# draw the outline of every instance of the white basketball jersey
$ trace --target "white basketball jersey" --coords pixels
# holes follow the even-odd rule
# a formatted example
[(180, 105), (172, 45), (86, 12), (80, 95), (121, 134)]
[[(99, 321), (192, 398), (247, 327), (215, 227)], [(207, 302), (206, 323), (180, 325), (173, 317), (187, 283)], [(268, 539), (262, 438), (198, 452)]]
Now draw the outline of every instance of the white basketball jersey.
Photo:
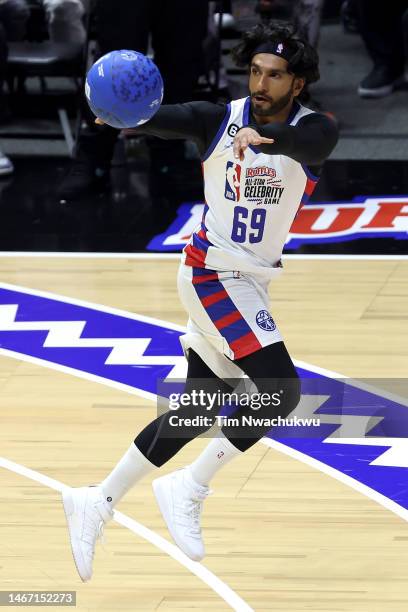
[[(205, 205), (201, 227), (197, 228), (184, 250), (184, 263), (191, 266), (219, 270), (231, 270), (271, 277), (276, 274), (283, 248), (292, 223), (299, 207), (307, 201), (316, 185), (318, 177), (312, 175), (307, 167), (285, 155), (265, 155), (252, 146), (246, 149), (244, 161), (235, 160), (233, 153), (233, 140), (239, 128), (249, 124), (250, 97), (233, 101), (228, 105), (226, 115), (203, 161)], [(295, 101), (287, 124), (294, 125), (303, 117), (313, 112)]]

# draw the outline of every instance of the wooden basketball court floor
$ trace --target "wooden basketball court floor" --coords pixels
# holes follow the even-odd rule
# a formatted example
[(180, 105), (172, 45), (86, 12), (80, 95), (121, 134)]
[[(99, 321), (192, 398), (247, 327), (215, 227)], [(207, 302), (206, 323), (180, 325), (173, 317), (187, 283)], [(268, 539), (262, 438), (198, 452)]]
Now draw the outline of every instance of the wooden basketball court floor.
[[(158, 536), (170, 541), (151, 492), (153, 475), (142, 480), (118, 505), (120, 521), (107, 525), (105, 550), (97, 546), (93, 580), (85, 585), (78, 578), (71, 555), (57, 486), (80, 486), (100, 481), (128, 447), (138, 430), (156, 415), (154, 403), (136, 395), (0, 354), (0, 455), (4, 461), (0, 466), (0, 590), (77, 591), (77, 610), (193, 611), (232, 609), (283, 612), (326, 611), (375, 612), (408, 610), (408, 530), (406, 521), (367, 496), (298, 459), (259, 443), (227, 466), (212, 482), (213, 495), (206, 501), (203, 518), (207, 555), (201, 564), (188, 563)], [(284, 275), (272, 285), (272, 310), (293, 358), (352, 377), (404, 378), (408, 370), (408, 259), (329, 259), (286, 258)], [(176, 293), (176, 258), (0, 257), (1, 281), (121, 309), (183, 325), (187, 321)], [(192, 461), (207, 441), (202, 439), (191, 442), (161, 470), (167, 473)]]

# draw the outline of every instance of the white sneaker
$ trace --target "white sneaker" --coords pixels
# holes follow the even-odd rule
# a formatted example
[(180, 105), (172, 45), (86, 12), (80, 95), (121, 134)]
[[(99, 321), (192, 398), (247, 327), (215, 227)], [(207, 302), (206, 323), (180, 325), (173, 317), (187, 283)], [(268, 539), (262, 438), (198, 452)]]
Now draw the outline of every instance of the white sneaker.
[(210, 492), (208, 487), (200, 486), (193, 480), (189, 468), (187, 467), (154, 480), (152, 484), (154, 493), (161, 512), (169, 531), (175, 542), (184, 553), (193, 560), (199, 561), (206, 555), (201, 535), (200, 521), (203, 502)]
[(63, 504), (69, 531), (72, 552), (77, 570), (81, 578), (85, 582), (91, 579), (94, 553), (96, 540), (102, 537), (104, 524), (113, 518), (113, 511), (104, 497), (100, 485), (80, 488), (68, 488), (62, 491)]

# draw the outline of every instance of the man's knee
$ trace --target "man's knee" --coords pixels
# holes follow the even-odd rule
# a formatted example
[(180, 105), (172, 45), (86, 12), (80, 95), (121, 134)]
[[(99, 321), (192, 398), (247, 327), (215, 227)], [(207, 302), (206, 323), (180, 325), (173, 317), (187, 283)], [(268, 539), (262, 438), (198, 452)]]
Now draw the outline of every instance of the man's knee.
[(298, 404), (301, 396), (301, 381), (296, 373), (289, 378), (260, 379), (253, 381), (257, 390), (245, 395), (245, 401), (243, 396), (238, 408), (224, 424), (223, 429), (224, 435), (230, 439), (240, 440), (241, 450), (252, 445), (254, 440), (258, 440), (275, 427), (284, 425), (283, 420), (287, 419)]
[(257, 390), (257, 395), (258, 400), (256, 408), (264, 417), (274, 418), (278, 417), (285, 418), (296, 408), (300, 400), (301, 394), (301, 380), (295, 371), (290, 377), (282, 378), (259, 379), (254, 380)]

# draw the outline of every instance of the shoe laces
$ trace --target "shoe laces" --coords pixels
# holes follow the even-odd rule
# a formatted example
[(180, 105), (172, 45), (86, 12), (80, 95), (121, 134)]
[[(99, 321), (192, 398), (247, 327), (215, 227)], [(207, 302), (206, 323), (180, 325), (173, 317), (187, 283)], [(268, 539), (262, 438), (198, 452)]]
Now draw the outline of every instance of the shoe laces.
[(190, 534), (194, 537), (200, 537), (201, 533), (201, 527), (200, 520), (203, 507), (203, 503), (207, 496), (213, 492), (208, 489), (206, 490), (194, 491), (191, 497), (186, 500), (179, 506), (183, 516), (188, 518)]
[(104, 530), (105, 522), (101, 521), (98, 526), (98, 530), (97, 539), (101, 544), (102, 549), (105, 551), (105, 546), (107, 542), (106, 536)]
[[(109, 521), (113, 516), (113, 511), (102, 502), (96, 502), (93, 507), (100, 517), (91, 516), (87, 515), (85, 519), (83, 536), (83, 540), (91, 545), (90, 554), (91, 558), (93, 558), (95, 548), (94, 543), (100, 541), (103, 549), (106, 542), (106, 538), (104, 532), (105, 523)], [(96, 531), (96, 537), (94, 536)]]

